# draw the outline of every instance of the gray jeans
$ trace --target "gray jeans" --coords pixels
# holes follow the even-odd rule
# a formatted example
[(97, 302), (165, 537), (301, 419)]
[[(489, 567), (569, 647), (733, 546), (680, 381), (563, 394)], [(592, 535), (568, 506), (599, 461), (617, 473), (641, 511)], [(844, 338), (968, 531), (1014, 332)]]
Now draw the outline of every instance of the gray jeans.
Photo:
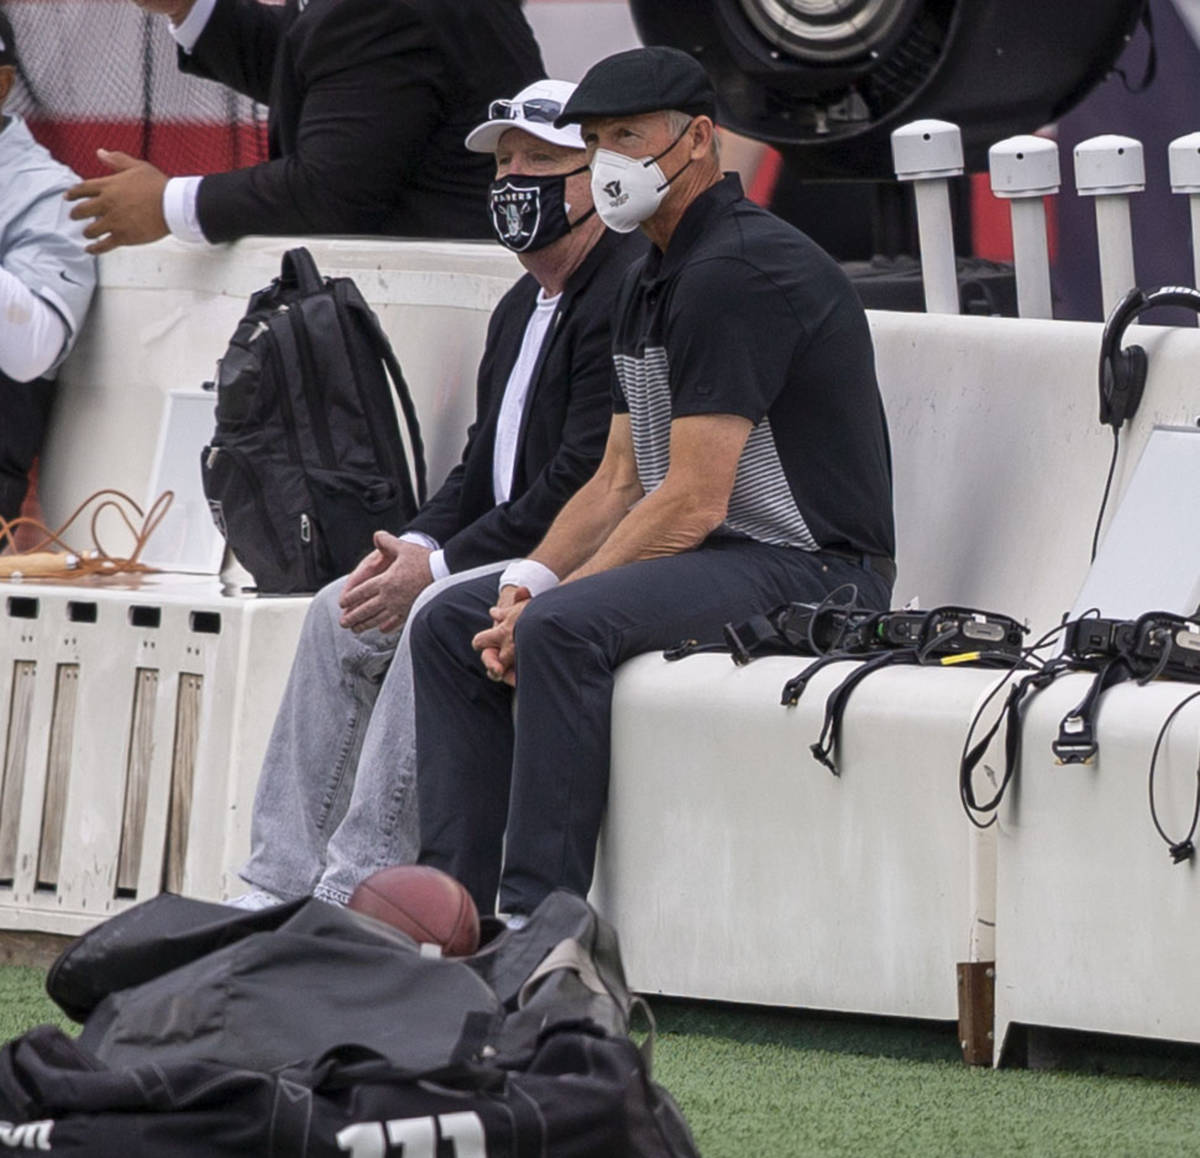
[[(252, 855), (239, 873), (247, 882), (289, 900), (310, 894), (343, 905), (359, 882), (382, 866), (415, 862), (419, 850), (413, 710), (413, 674), (408, 623), (400, 633), (384, 634), (372, 629), (359, 635), (340, 627), (338, 601), (345, 579), (340, 579), (320, 590), (309, 607), (285, 692), (270, 739), (257, 788), (251, 830)], [(445, 588), (503, 569), (502, 562), (455, 574), (428, 586), (415, 603), (412, 613)]]

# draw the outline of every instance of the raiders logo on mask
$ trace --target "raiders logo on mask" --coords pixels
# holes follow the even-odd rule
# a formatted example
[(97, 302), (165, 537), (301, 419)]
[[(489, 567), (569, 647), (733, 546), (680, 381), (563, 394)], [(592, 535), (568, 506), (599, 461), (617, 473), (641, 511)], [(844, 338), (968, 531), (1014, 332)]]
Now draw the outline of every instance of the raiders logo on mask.
[(568, 207), (565, 200), (566, 178), (585, 170), (585, 166), (570, 173), (550, 176), (510, 176), (492, 182), (489, 191), (489, 206), (493, 228), (499, 241), (513, 252), (534, 252), (564, 237), (577, 225), (591, 216), (592, 210), (575, 222), (568, 221)]
[(543, 216), (541, 188), (531, 182), (531, 178), (522, 178), (520, 185), (508, 180), (492, 187), (490, 201), (493, 227), (500, 242), (514, 252), (523, 252), (530, 249), (538, 239), (544, 245), (557, 238), (544, 239), (540, 237)]

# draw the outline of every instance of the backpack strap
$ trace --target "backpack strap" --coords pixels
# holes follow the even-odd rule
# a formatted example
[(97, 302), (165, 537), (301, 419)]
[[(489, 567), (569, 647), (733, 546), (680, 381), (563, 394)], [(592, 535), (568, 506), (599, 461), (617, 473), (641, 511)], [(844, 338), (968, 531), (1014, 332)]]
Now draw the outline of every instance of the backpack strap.
[(353, 295), (347, 304), (359, 311), (363, 319), (365, 329), (377, 353), (384, 363), (403, 414), (413, 454), (413, 468), (416, 485), (416, 506), (423, 505), (427, 497), (427, 479), (424, 447), (415, 406), (394, 351), (375, 314), (357, 295)]
[(296, 289), (302, 296), (318, 292), (322, 289), (325, 283), (310, 252), (306, 247), (301, 246), (289, 250), (284, 253), (281, 264), (280, 287), (288, 289)]

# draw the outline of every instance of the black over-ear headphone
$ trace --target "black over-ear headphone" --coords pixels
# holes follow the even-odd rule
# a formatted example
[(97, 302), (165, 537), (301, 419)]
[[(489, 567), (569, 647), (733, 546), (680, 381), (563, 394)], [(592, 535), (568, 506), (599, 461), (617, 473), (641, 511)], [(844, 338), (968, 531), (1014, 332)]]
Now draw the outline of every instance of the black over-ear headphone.
[(1137, 288), (1131, 289), (1112, 311), (1106, 321), (1101, 344), (1099, 368), (1099, 421), (1118, 431), (1126, 420), (1133, 417), (1142, 398), (1147, 372), (1147, 357), (1143, 348), (1136, 345), (1121, 349), (1120, 343), (1126, 329), (1137, 316), (1152, 308), (1175, 305), (1189, 308), (1200, 314), (1200, 290), (1182, 286), (1165, 286), (1148, 292)]

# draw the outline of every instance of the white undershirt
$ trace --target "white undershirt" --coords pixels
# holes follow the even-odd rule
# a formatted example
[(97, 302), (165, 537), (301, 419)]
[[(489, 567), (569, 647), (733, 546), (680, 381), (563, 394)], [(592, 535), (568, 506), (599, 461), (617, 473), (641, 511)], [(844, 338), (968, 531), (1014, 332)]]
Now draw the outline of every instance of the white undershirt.
[[(162, 207), (165, 221), (171, 234), (178, 239), (189, 243), (206, 244), (207, 240), (199, 224), (197, 206), (198, 191), (202, 178), (198, 176), (170, 178), (164, 190)], [(209, 20), (216, 4), (216, 0), (196, 0), (186, 19), (177, 26), (168, 22), (171, 34), (184, 52), (190, 54)]]
[[(535, 303), (535, 307), (527, 323), (518, 355), (504, 388), (493, 447), (493, 495), (497, 505), (507, 502), (510, 497), (524, 407), (541, 350), (561, 300), (561, 293), (547, 298), (542, 290)], [(429, 547), (432, 551), (429, 562), (434, 579), (444, 578), (450, 571), (439, 544), (430, 536), (417, 532), (408, 532), (401, 536), (402, 540)]]
[(525, 403), (542, 347), (561, 299), (561, 293), (548, 299), (541, 290), (527, 324), (518, 356), (506, 384), (499, 413), (493, 455), (493, 488), (496, 505), (507, 502), (510, 496), (516, 461), (517, 446)]
[(8, 270), (0, 269), (0, 371), (17, 382), (28, 382), (44, 375), (58, 360), (68, 337), (68, 330), (58, 312), (29, 289), (21, 280)]

